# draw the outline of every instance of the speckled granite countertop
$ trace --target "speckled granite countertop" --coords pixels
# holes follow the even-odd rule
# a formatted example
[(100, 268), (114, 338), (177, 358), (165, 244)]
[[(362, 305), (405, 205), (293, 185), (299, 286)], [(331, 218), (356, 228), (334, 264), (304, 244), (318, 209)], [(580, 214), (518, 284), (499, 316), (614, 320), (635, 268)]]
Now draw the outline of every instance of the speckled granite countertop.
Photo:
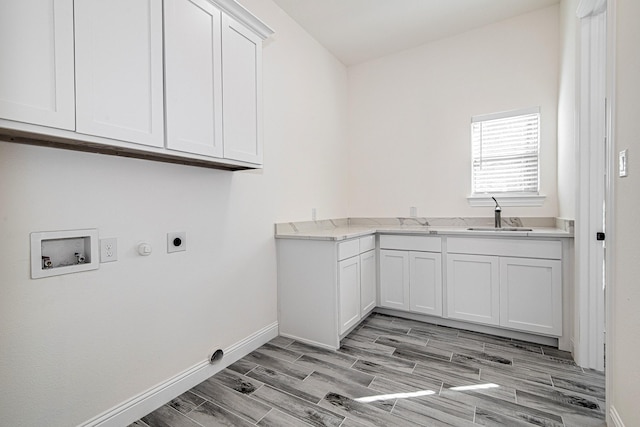
[[(348, 218), (328, 220), (283, 223), (275, 224), (275, 237), (281, 239), (333, 240), (337, 241), (364, 236), (376, 233), (387, 234), (476, 236), (489, 237), (530, 237), (553, 238), (573, 238), (573, 220), (567, 220), (555, 218), (522, 218), (512, 217), (503, 219), (503, 227), (509, 227), (530, 228), (531, 230), (524, 230), (510, 231), (493, 229), (493, 218)], [(486, 230), (468, 230), (472, 227), (486, 227)]]

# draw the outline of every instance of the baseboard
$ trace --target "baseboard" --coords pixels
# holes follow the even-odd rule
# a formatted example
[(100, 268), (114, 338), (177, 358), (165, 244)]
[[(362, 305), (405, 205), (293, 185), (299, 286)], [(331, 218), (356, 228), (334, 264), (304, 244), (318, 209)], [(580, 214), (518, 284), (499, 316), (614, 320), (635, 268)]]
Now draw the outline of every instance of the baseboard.
[(615, 427), (626, 427), (617, 411), (613, 405), (611, 405), (609, 409), (609, 414), (612, 421)]
[(218, 363), (212, 364), (207, 360), (200, 362), (188, 369), (150, 389), (83, 423), (78, 427), (118, 427), (127, 426), (220, 371), (258, 348), (278, 335), (278, 323), (276, 322), (258, 331), (224, 350), (224, 356)]
[(338, 349), (337, 348), (329, 345), (312, 340), (311, 340), (291, 334), (284, 333), (280, 333), (280, 336), (287, 338), (292, 339), (299, 342), (313, 346), (325, 349), (334, 351)]

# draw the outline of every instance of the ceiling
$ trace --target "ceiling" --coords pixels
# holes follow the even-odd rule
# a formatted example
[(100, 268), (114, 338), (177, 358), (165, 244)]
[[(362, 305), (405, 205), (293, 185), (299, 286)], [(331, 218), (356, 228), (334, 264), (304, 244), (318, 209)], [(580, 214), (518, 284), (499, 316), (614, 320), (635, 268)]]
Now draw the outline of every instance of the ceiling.
[(278, 5), (343, 63), (348, 66), (360, 63), (439, 39), (457, 34), (518, 15), (559, 3), (561, 0), (274, 0)]

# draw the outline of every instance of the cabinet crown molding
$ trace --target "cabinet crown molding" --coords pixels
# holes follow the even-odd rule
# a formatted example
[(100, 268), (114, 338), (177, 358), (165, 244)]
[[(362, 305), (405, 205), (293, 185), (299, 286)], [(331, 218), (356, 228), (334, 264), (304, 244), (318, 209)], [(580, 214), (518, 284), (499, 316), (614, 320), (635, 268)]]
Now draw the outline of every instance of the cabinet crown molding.
[(264, 40), (275, 32), (272, 29), (259, 19), (235, 0), (207, 0), (221, 9), (230, 16), (242, 23), (254, 32)]

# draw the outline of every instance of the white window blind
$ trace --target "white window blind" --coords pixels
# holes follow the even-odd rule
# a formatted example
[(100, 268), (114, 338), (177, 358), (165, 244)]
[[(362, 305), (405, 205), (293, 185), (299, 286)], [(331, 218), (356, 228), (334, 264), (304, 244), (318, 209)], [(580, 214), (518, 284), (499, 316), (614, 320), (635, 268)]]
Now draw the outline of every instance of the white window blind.
[(540, 110), (538, 106), (530, 109), (472, 117), (471, 129), (472, 139), (472, 193), (476, 195), (481, 194), (510, 193), (527, 194), (538, 194), (539, 188), (539, 156)]

